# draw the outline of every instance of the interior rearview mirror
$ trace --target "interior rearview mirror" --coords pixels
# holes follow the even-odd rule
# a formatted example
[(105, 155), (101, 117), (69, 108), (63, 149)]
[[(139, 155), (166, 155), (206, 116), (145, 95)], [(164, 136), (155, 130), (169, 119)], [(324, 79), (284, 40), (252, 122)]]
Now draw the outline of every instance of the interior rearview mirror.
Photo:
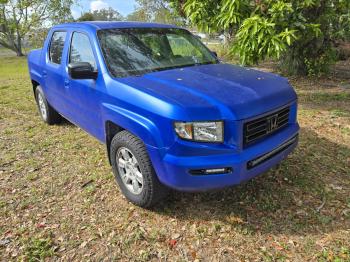
[(97, 71), (95, 71), (91, 64), (87, 62), (76, 62), (74, 63), (70, 63), (68, 66), (68, 72), (72, 79), (96, 79), (98, 74)]

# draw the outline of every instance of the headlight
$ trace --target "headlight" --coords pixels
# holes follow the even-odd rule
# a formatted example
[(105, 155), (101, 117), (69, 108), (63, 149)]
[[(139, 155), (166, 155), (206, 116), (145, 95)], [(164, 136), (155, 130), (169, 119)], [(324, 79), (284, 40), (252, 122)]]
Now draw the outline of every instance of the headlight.
[(208, 142), (223, 142), (223, 121), (214, 121), (212, 122), (175, 122), (175, 130), (178, 136), (181, 138), (189, 140)]

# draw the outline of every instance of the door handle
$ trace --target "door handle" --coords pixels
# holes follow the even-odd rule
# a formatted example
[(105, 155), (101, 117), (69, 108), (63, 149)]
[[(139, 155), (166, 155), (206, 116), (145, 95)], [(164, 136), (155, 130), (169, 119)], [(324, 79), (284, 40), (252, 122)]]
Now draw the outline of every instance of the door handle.
[(67, 78), (64, 82), (64, 87), (67, 88), (69, 87), (69, 83), (70, 83), (68, 79)]
[(47, 71), (45, 70), (43, 70), (43, 76), (44, 78), (47, 77)]

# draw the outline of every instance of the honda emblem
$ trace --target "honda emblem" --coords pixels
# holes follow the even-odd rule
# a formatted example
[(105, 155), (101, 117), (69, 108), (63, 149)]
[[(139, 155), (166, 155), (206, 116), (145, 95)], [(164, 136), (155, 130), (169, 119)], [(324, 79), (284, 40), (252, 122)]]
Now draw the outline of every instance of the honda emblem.
[(271, 133), (272, 132), (276, 129), (278, 128), (278, 114), (274, 114), (276, 115), (273, 115), (267, 118), (267, 133)]

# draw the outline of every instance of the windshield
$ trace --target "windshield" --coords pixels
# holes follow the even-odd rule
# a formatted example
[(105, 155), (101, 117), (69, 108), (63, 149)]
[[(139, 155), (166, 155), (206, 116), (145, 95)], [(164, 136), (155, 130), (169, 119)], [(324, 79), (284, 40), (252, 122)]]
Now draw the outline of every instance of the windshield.
[(117, 29), (99, 30), (97, 34), (104, 57), (106, 63), (109, 70), (114, 77), (123, 77), (133, 75), (139, 75), (151, 72), (181, 67), (214, 63), (218, 62), (215, 56), (195, 37), (187, 31), (183, 29), (171, 28), (129, 28), (125, 29)]

